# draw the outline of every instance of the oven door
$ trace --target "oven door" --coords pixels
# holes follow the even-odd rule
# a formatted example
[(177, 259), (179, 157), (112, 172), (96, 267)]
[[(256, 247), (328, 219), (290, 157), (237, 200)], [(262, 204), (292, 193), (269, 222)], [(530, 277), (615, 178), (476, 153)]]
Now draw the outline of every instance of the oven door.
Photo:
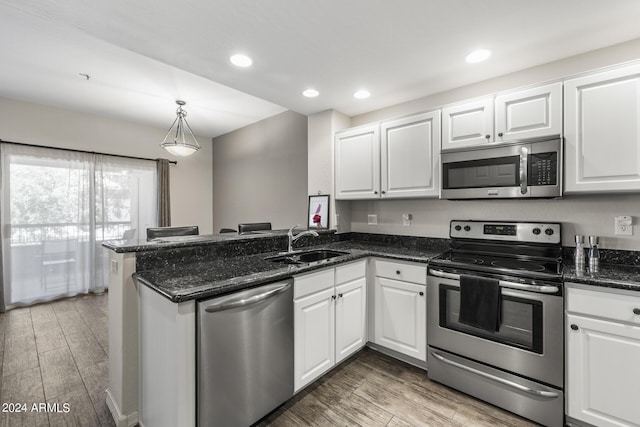
[(462, 324), (458, 320), (460, 293), (458, 275), (452, 275), (434, 268), (430, 270), (428, 280), (428, 345), (453, 353), (523, 376), (562, 388), (563, 382), (563, 301), (561, 296), (509, 288), (501, 286), (502, 306), (502, 317), (500, 329), (494, 333)]

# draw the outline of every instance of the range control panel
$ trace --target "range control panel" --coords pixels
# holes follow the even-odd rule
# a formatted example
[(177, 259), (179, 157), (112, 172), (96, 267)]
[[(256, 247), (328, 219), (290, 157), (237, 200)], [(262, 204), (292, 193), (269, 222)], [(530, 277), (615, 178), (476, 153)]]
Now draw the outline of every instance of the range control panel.
[(494, 240), (524, 242), (531, 242), (557, 244), (561, 242), (561, 223), (545, 223), (515, 222), (507, 221), (503, 222), (493, 221), (467, 221), (453, 220), (450, 224), (450, 238), (463, 238), (485, 240)]

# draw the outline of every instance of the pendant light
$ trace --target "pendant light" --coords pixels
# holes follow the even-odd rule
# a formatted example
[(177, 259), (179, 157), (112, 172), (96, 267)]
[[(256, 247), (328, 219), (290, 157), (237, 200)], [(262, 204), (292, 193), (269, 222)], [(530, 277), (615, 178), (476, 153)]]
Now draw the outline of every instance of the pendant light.
[(161, 147), (174, 155), (181, 156), (187, 156), (192, 154), (200, 148), (200, 147), (186, 119), (187, 112), (181, 108), (187, 103), (181, 100), (175, 100), (178, 107), (176, 111), (177, 116), (170, 128), (161, 145)]

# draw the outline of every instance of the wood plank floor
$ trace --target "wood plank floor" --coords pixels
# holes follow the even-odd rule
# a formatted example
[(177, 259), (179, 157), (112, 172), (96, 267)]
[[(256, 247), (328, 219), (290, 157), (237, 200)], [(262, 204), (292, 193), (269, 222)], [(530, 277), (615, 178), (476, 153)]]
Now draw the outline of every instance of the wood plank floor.
[(437, 383), (428, 379), (425, 371), (399, 361), (373, 350), (366, 348), (308, 387), (260, 422), (259, 426), (392, 426), (397, 427), (404, 426), (501, 427), (521, 427), (538, 425), (527, 420)]
[[(0, 426), (60, 426), (103, 427), (115, 425), (105, 403), (108, 373), (107, 294), (78, 297), (11, 311), (0, 315), (0, 362), (2, 369), (0, 380), (0, 404), (27, 403), (27, 412), (17, 413), (0, 412)], [(429, 380), (424, 371), (369, 349), (364, 349), (287, 402), (263, 420), (260, 426), (466, 426), (499, 426), (522, 427), (536, 425), (521, 418)], [(31, 411), (34, 403), (59, 404), (61, 412), (65, 403), (69, 404), (69, 413)]]
[[(81, 296), (9, 311), (0, 315), (0, 359), (2, 370), (0, 381), (0, 426), (66, 426), (99, 427), (116, 426), (105, 403), (108, 378), (108, 347), (107, 294)], [(27, 412), (13, 412), (16, 403)]]

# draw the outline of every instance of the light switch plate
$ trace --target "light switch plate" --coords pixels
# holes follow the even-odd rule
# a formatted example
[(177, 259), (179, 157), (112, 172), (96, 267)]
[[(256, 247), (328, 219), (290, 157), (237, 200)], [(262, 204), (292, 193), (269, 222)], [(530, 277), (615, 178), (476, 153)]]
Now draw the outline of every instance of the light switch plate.
[(368, 225), (377, 225), (377, 214), (368, 214)]
[(113, 273), (117, 273), (118, 271), (118, 261), (116, 260), (111, 260), (111, 272)]

